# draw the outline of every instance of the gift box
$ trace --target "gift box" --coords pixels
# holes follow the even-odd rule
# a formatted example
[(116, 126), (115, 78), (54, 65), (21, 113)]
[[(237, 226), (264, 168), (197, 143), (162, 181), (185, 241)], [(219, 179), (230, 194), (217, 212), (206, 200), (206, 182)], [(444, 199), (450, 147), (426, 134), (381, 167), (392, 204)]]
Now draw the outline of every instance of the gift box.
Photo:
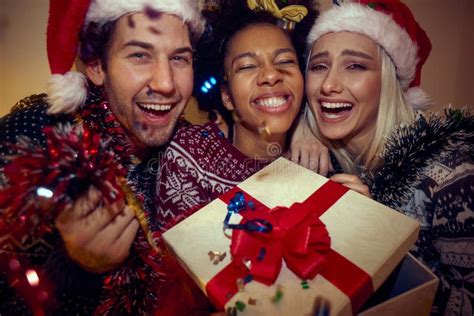
[(360, 316), (376, 316), (380, 315), (389, 316), (409, 315), (426, 316), (430, 315), (431, 309), (439, 282), (438, 277), (430, 270), (410, 254), (407, 254), (400, 264), (391, 274), (378, 290), (374, 294), (358, 314)]
[(185, 269), (219, 310), (237, 306), (244, 315), (310, 315), (313, 311), (315, 298), (320, 297), (329, 302), (332, 315), (350, 315), (358, 311), (382, 284), (401, 261), (417, 239), (419, 228), (418, 222), (377, 202), (287, 160), (280, 158), (225, 194), (164, 233), (163, 237)]

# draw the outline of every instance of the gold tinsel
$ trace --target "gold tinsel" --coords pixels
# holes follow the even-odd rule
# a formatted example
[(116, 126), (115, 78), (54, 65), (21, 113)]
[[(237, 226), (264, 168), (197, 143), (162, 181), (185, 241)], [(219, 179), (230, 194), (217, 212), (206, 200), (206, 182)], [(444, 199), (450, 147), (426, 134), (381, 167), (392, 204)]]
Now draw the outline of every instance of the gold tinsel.
[(136, 197), (134, 193), (127, 183), (124, 177), (118, 177), (118, 181), (125, 195), (127, 204), (134, 211), (135, 215), (139, 222), (141, 228), (145, 234), (148, 242), (155, 252), (159, 252), (159, 248), (156, 244), (148, 225), (148, 221), (144, 211), (141, 203)]

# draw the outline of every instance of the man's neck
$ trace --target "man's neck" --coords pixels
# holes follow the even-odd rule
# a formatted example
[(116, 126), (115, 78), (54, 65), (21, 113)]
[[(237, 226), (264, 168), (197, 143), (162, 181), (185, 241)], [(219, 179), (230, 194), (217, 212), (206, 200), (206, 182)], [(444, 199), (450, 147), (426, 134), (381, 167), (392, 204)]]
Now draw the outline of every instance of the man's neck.
[(125, 130), (125, 134), (129, 140), (130, 144), (131, 153), (135, 156), (141, 161), (143, 161), (149, 158), (151, 151), (152, 153), (152, 148), (144, 144), (137, 138), (126, 130), (124, 129)]
[(281, 156), (284, 149), (286, 138), (286, 133), (282, 134), (278, 134), (266, 135), (266, 132), (261, 133), (255, 132), (245, 128), (239, 124), (235, 125), (233, 144), (238, 150), (248, 157), (258, 160), (272, 161)]
[(88, 104), (88, 106), (83, 108), (83, 112), (80, 114), (83, 119), (98, 132), (102, 134), (106, 137), (112, 138), (112, 144), (117, 153), (121, 158), (123, 163), (127, 164), (128, 162), (135, 164), (140, 161), (148, 159), (152, 150), (144, 144), (127, 130), (116, 118), (113, 112), (109, 108), (107, 103), (101, 103), (99, 100), (94, 103)]

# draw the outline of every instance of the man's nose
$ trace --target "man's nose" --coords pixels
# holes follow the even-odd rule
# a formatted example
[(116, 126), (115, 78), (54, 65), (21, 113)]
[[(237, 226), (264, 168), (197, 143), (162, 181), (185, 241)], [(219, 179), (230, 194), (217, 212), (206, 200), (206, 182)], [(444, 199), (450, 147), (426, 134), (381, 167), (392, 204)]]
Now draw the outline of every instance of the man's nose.
[(151, 75), (150, 81), (148, 85), (150, 89), (154, 92), (164, 95), (172, 95), (175, 91), (174, 75), (170, 64), (168, 60), (159, 60), (154, 66)]

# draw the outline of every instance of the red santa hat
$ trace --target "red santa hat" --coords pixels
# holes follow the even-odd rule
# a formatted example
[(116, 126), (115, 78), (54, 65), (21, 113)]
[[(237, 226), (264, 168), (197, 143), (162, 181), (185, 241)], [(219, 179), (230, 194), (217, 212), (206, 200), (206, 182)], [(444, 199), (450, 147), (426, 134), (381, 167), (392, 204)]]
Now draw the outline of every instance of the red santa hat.
[(70, 71), (75, 60), (79, 44), (79, 32), (93, 22), (99, 25), (115, 20), (128, 13), (143, 11), (149, 9), (178, 16), (182, 18), (188, 25), (193, 38), (198, 38), (204, 30), (204, 23), (195, 0), (50, 0), (49, 17), (47, 31), (47, 53), (52, 75), (47, 87), (48, 99), (50, 104), (49, 113), (69, 113), (74, 111), (85, 102), (87, 95), (87, 79), (81, 72)]
[(388, 53), (396, 68), (396, 72), (407, 101), (413, 108), (418, 109), (425, 107), (429, 104), (429, 99), (420, 87), (421, 69), (431, 50), (431, 43), (425, 32), (417, 22), (408, 7), (398, 0), (361, 0), (352, 2), (345, 2), (339, 6), (335, 6), (322, 14), (317, 20), (308, 36), (307, 42), (310, 48), (318, 38), (327, 33), (334, 32), (348, 31), (363, 34), (378, 43)]

